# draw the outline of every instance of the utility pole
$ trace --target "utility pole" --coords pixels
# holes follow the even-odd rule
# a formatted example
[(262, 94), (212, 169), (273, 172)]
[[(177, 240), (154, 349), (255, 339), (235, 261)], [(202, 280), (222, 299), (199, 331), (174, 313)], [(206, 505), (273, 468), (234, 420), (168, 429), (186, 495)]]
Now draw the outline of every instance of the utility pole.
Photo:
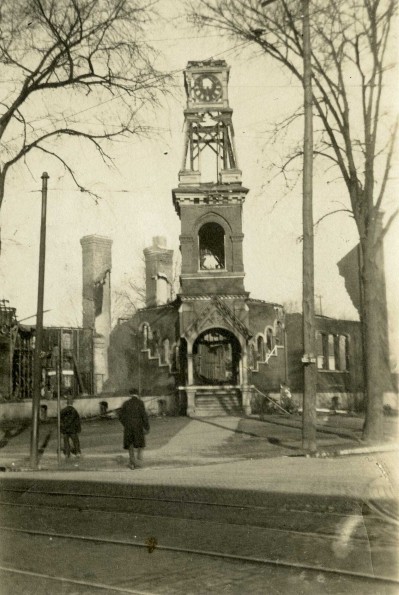
[(313, 220), (313, 139), (312, 102), (312, 76), (310, 30), (309, 0), (302, 0), (303, 12), (303, 74), (304, 96), (304, 147), (303, 170), (303, 335), (304, 355), (302, 359), (304, 370), (304, 382), (302, 428), (302, 445), (304, 449), (310, 452), (316, 451), (316, 390), (317, 373), (315, 351), (315, 315), (314, 292), (314, 243)]
[(58, 345), (56, 363), (57, 392), (57, 457), (58, 467), (60, 467), (61, 461), (61, 395), (62, 361), (62, 331), (60, 328), (58, 339)]
[(44, 290), (45, 263), (46, 241), (46, 225), (47, 203), (47, 184), (49, 177), (46, 171), (41, 175), (42, 183), (42, 201), (41, 218), (40, 239), (39, 262), (38, 291), (36, 335), (33, 368), (33, 384), (32, 417), (31, 444), (30, 459), (31, 467), (36, 469), (38, 465), (39, 417), (42, 377), (41, 359), (43, 336), (43, 312)]

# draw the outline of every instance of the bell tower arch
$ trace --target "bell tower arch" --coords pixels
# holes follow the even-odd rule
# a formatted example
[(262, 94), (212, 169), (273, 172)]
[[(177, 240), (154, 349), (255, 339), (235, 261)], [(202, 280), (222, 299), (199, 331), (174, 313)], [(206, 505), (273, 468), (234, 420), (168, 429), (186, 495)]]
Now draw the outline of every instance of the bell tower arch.
[(174, 206), (181, 220), (180, 242), (182, 258), (181, 282), (182, 294), (189, 295), (213, 294), (218, 295), (232, 294), (247, 295), (244, 288), (242, 209), (248, 189), (242, 187), (242, 173), (238, 166), (232, 119), (233, 110), (229, 107), (228, 94), (229, 68), (223, 59), (197, 62), (189, 62), (184, 73), (184, 83), (186, 94), (186, 108), (184, 112), (184, 147), (178, 187), (172, 191)]

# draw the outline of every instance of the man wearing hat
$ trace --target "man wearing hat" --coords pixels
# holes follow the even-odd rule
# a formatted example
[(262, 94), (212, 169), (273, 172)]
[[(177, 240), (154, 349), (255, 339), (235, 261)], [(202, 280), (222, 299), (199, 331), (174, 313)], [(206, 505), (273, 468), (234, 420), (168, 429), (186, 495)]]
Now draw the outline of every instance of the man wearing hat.
[[(81, 420), (78, 411), (73, 406), (73, 398), (68, 395), (67, 402), (67, 406), (62, 409), (60, 415), (60, 429), (64, 439), (64, 453), (66, 458), (69, 459), (71, 452), (78, 457), (80, 457), (81, 451), (80, 447), (79, 434), (81, 431)], [(72, 450), (70, 442), (70, 441), (72, 441)]]
[(128, 391), (132, 398), (124, 402), (119, 412), (119, 419), (124, 428), (123, 441), (123, 448), (129, 451), (129, 467), (132, 469), (142, 466), (143, 450), (145, 446), (145, 433), (148, 433), (150, 429), (148, 417), (143, 403), (139, 397), (135, 388)]

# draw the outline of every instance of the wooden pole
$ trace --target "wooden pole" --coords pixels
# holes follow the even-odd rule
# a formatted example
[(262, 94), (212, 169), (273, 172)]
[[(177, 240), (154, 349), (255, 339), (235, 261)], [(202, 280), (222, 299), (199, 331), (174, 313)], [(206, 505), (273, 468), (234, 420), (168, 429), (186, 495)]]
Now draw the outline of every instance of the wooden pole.
[(59, 343), (57, 353), (57, 367), (56, 365), (57, 379), (57, 455), (58, 467), (61, 463), (61, 375), (62, 371), (61, 350), (61, 330), (60, 328), (59, 337)]
[(30, 461), (32, 468), (36, 469), (38, 465), (39, 422), (39, 417), (42, 375), (41, 357), (43, 336), (43, 312), (44, 290), (45, 262), (46, 240), (46, 224), (47, 202), (47, 184), (49, 177), (45, 171), (41, 177), (42, 181), (42, 203), (41, 218), (40, 239), (39, 262), (38, 292), (37, 309), (36, 339), (35, 344), (34, 358), (33, 379), (32, 418)]
[(310, 452), (316, 451), (316, 389), (317, 373), (315, 351), (315, 318), (314, 295), (314, 245), (313, 222), (313, 139), (312, 104), (312, 76), (310, 30), (309, 5), (309, 0), (303, 0), (303, 73), (304, 95), (304, 147), (303, 170), (303, 333), (304, 355), (302, 360), (304, 368), (304, 383), (302, 429), (302, 445), (304, 449)]

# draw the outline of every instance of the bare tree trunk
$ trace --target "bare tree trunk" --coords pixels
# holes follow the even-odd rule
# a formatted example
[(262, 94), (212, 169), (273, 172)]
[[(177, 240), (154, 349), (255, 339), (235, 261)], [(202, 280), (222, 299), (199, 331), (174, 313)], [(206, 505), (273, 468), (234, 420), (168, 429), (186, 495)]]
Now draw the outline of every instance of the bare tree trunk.
[(380, 326), (379, 294), (381, 290), (376, 260), (376, 252), (374, 246), (373, 237), (367, 237), (362, 244), (363, 259), (362, 268), (363, 294), (363, 327), (364, 339), (367, 347), (364, 354), (366, 371), (365, 386), (365, 393), (366, 413), (363, 431), (363, 439), (371, 442), (383, 440), (383, 389), (381, 378), (383, 360), (381, 347)]

